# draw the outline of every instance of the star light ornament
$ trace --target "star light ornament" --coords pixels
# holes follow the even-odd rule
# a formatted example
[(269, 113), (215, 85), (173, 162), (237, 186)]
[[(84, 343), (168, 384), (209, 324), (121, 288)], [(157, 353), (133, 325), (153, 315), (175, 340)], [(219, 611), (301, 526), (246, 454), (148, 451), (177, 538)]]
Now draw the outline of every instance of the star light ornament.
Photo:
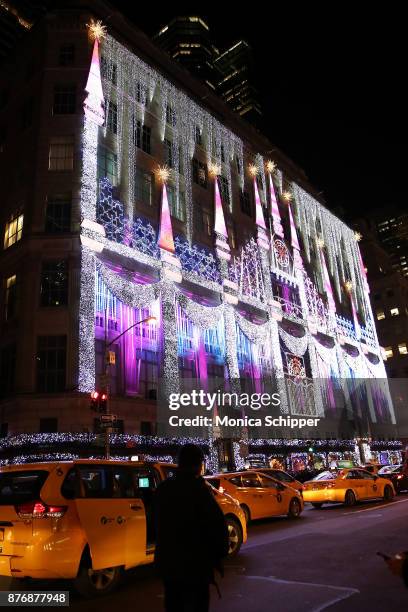
[(266, 163), (266, 169), (269, 174), (272, 174), (276, 169), (276, 165), (274, 161), (270, 160), (269, 159)]
[(107, 27), (103, 24), (101, 20), (97, 20), (91, 19), (90, 23), (87, 24), (89, 35), (91, 39), (99, 42), (105, 38), (107, 34)]
[(215, 177), (221, 174), (221, 169), (220, 165), (212, 162), (211, 161), (208, 165), (208, 171), (210, 175), (210, 176)]
[(358, 242), (360, 242), (362, 238), (362, 234), (360, 232), (356, 231), (354, 234), (355, 240)]
[(161, 183), (167, 183), (170, 177), (170, 169), (166, 166), (159, 166), (156, 171), (155, 170), (156, 175)]
[(291, 193), (292, 192), (286, 191), (285, 190), (282, 194), (283, 199), (287, 202), (289, 202), (291, 201), (293, 197)]
[(250, 164), (248, 167), (248, 171), (249, 173), (252, 177), (256, 177), (259, 171), (256, 165), (254, 164)]

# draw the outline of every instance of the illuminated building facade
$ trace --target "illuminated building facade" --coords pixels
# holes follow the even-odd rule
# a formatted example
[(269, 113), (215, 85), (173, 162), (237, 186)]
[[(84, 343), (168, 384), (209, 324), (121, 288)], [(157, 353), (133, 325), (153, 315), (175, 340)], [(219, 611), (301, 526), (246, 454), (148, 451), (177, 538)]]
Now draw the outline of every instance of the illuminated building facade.
[[(283, 414), (322, 416), (334, 409), (334, 388), (348, 380), (344, 393), (351, 396), (356, 379), (386, 377), (372, 315), (366, 276), (355, 233), (317, 201), (302, 172), (276, 150), (273, 160), (268, 157), (272, 144), (245, 125), (214, 95), (202, 103), (200, 84), (187, 76), (141, 34), (112, 16), (107, 35), (93, 40), (88, 25), (93, 17), (105, 20), (110, 10), (101, 2), (95, 2), (96, 16), (84, 11), (58, 12), (35, 30), (31, 44), (45, 44), (44, 81), (37, 79), (39, 104), (33, 108), (33, 125), (26, 128), (27, 153), (12, 139), (5, 141), (3, 179), (10, 188), (2, 213), (4, 241), (0, 263), (3, 280), (1, 362), (3, 434), (42, 431), (94, 431), (94, 415), (89, 409), (90, 392), (106, 386), (105, 347), (111, 342), (112, 359), (109, 368), (110, 410), (118, 416), (118, 428), (130, 434), (149, 434), (155, 431), (158, 381), (174, 392), (194, 381), (205, 387), (208, 378), (245, 379), (253, 390), (261, 391), (265, 382), (274, 379), (281, 393)], [(387, 413), (392, 419), (392, 406), (381, 386), (367, 400), (372, 422)], [(15, 174), (16, 165), (28, 174), (23, 184)], [(21, 112), (21, 103), (1, 118)], [(157, 322), (137, 323), (153, 315)], [(324, 379), (324, 385), (313, 385), (313, 379)]]

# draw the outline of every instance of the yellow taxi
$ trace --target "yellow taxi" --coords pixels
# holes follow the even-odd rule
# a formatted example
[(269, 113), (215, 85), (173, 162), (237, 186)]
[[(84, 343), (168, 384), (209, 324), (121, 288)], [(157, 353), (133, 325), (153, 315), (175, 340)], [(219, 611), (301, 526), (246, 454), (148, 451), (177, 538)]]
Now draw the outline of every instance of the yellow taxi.
[[(73, 579), (76, 589), (87, 596), (106, 594), (116, 586), (123, 570), (152, 562), (154, 553), (153, 495), (158, 483), (175, 472), (172, 464), (107, 460), (83, 460), (5, 466), (0, 469), (0, 575), (16, 578), (51, 579)], [(212, 490), (226, 518), (230, 537), (230, 554), (235, 555), (246, 538), (246, 525), (245, 516), (237, 501), (219, 491)]]
[(245, 514), (247, 521), (286, 514), (290, 518), (298, 518), (303, 510), (303, 498), (297, 490), (264, 474), (253, 470), (240, 472), (224, 473), (206, 477), (218, 490), (229, 494), (239, 502)]
[(257, 471), (273, 478), (274, 479), (279, 481), (297, 490), (302, 495), (303, 490), (304, 486), (301, 482), (297, 480), (292, 476), (283, 470), (279, 469), (271, 468), (265, 468), (257, 468)]
[(350, 468), (334, 471), (327, 471), (319, 474), (311, 480), (304, 483), (303, 498), (305, 502), (311, 502), (315, 508), (320, 508), (325, 503), (341, 502), (351, 507), (359, 501), (378, 498), (382, 498), (386, 501), (391, 501), (395, 494), (395, 490), (391, 481), (373, 474), (364, 469), (358, 468)]

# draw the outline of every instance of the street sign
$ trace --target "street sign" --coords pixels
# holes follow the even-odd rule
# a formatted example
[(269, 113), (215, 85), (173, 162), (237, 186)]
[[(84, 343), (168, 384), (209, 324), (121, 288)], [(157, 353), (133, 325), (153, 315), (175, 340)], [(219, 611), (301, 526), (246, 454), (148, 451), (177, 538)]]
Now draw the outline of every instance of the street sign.
[(109, 414), (102, 414), (101, 413), (100, 418), (101, 423), (111, 424), (115, 422), (117, 419), (117, 415)]

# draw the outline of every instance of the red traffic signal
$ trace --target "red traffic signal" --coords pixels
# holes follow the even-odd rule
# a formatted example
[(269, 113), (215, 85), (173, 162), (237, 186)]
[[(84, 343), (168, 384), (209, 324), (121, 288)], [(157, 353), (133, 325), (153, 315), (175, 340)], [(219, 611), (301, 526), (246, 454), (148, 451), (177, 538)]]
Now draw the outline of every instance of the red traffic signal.
[(99, 412), (105, 412), (107, 403), (108, 396), (106, 392), (99, 392), (95, 389), (91, 394), (91, 400), (90, 407), (92, 411)]

